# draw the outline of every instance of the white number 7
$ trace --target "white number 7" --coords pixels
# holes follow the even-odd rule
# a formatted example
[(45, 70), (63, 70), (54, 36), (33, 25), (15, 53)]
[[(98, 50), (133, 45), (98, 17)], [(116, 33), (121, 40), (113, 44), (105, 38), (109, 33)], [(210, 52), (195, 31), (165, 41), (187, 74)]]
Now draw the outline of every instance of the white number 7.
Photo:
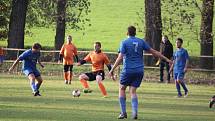
[(133, 42), (135, 48), (135, 52), (137, 52), (138, 44), (138, 42)]

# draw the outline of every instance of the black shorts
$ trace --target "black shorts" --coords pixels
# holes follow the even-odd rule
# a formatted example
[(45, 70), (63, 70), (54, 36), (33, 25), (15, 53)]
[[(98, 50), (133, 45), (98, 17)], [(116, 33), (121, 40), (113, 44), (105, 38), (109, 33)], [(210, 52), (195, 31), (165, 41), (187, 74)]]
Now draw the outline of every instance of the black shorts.
[(88, 76), (89, 80), (89, 81), (93, 81), (96, 80), (96, 76), (98, 75), (102, 76), (102, 80), (106, 79), (105, 78), (105, 74), (103, 70), (100, 70), (95, 72), (84, 73)]
[(73, 66), (74, 65), (64, 65), (64, 72), (68, 72), (68, 71), (72, 72)]

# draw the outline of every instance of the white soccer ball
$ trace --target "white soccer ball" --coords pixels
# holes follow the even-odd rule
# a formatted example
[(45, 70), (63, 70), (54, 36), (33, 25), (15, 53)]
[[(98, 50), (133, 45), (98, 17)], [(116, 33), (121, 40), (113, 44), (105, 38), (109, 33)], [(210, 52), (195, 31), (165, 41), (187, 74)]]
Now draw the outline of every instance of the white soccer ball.
[(78, 89), (76, 89), (72, 91), (72, 95), (75, 97), (79, 97), (81, 95), (81, 91)]

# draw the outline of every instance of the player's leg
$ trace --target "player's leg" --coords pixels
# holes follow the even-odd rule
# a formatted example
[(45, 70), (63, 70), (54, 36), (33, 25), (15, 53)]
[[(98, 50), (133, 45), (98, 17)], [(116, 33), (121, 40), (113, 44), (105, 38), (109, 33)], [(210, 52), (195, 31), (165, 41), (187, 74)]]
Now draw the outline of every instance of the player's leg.
[(43, 81), (40, 73), (36, 68), (35, 70), (33, 70), (34, 75), (36, 80), (37, 80), (37, 83), (35, 84), (36, 86), (36, 92), (35, 96), (41, 96), (39, 90), (40, 87)]
[[(84, 93), (89, 93), (93, 91), (89, 89), (89, 86), (87, 80), (91, 79), (90, 78), (89, 76), (90, 74), (91, 73), (83, 73), (85, 74), (81, 74), (79, 77), (79, 79), (84, 89), (83, 88)], [(92, 75), (93, 74), (91, 74), (91, 75)]]
[(30, 73), (28, 76), (29, 81), (30, 79), (30, 84), (32, 91), (33, 95), (34, 94), (38, 91), (37, 90), (35, 82), (35, 77), (33, 73)]
[(68, 84), (68, 80), (69, 72), (69, 65), (64, 65), (64, 80), (65, 84)]
[(167, 75), (167, 83), (170, 83), (170, 75), (169, 71), (170, 67), (168, 62), (166, 62), (165, 65), (166, 65)]
[(137, 118), (138, 112), (138, 97), (136, 91), (137, 89), (141, 84), (143, 77), (143, 73), (135, 73), (137, 74), (133, 74), (131, 77), (132, 80), (130, 85), (131, 85), (129, 88), (129, 90), (131, 97), (132, 113), (132, 119), (137, 119), (138, 117)]
[(209, 103), (209, 107), (212, 108), (215, 103), (215, 94), (211, 99)]
[(164, 68), (165, 65), (163, 61), (161, 59), (160, 64), (160, 82), (163, 82), (163, 74), (164, 76), (163, 72)]
[(187, 97), (188, 95), (188, 90), (184, 81), (184, 74), (186, 73), (179, 73), (178, 80), (180, 80), (180, 83), (182, 87), (183, 88), (185, 93), (184, 97)]
[(43, 81), (42, 77), (41, 76), (37, 76), (39, 77), (36, 77), (37, 82), (36, 86), (37, 90), (37, 96), (41, 96), (39, 90), (41, 85)]
[(105, 87), (102, 82), (102, 76), (98, 75), (96, 76), (96, 80), (100, 89), (100, 90), (105, 98), (106, 96), (107, 98), (107, 93)]
[(132, 119), (137, 119), (138, 109), (138, 98), (136, 93), (136, 89), (138, 88), (131, 86), (130, 85), (129, 90), (131, 97), (132, 113)]
[(69, 65), (69, 69), (68, 80), (68, 84), (71, 84), (71, 81), (73, 77), (73, 65)]
[(118, 115), (118, 119), (122, 119), (127, 118), (126, 105), (126, 93), (125, 93), (127, 86), (120, 84), (119, 85), (119, 103), (121, 111), (119, 117)]
[(175, 83), (178, 94), (177, 97), (181, 97), (182, 96), (180, 88), (180, 81), (178, 77), (179, 77), (179, 74), (177, 73), (175, 73), (174, 76)]
[(30, 86), (32, 90), (32, 92), (34, 95), (37, 90), (36, 89), (35, 80), (35, 76), (33, 72), (34, 71), (30, 69), (26, 69), (24, 70), (23, 71), (23, 72), (28, 78), (30, 82)]
[(107, 97), (107, 93), (105, 87), (102, 82), (103, 79), (104, 81), (104, 75), (105, 77), (104, 71), (99, 71), (95, 73), (96, 75), (96, 82), (97, 82), (101, 92), (102, 92), (103, 96), (106, 97)]

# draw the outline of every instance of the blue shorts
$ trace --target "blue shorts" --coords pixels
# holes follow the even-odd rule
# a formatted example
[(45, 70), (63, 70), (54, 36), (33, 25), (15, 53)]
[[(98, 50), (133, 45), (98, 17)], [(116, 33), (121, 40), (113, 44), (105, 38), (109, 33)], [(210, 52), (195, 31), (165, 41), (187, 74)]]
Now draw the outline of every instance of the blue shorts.
[(179, 73), (174, 73), (174, 80), (178, 80), (183, 81), (184, 79), (184, 77), (185, 73), (183, 72)]
[(126, 73), (122, 72), (120, 75), (120, 83), (121, 85), (130, 86), (136, 87), (136, 88), (140, 86), (141, 82), (142, 82), (143, 76), (144, 75), (143, 72), (139, 73)]
[(24, 69), (23, 72), (26, 76), (29, 76), (29, 74), (34, 74), (35, 77), (39, 77), (40, 76), (40, 72), (36, 69)]

